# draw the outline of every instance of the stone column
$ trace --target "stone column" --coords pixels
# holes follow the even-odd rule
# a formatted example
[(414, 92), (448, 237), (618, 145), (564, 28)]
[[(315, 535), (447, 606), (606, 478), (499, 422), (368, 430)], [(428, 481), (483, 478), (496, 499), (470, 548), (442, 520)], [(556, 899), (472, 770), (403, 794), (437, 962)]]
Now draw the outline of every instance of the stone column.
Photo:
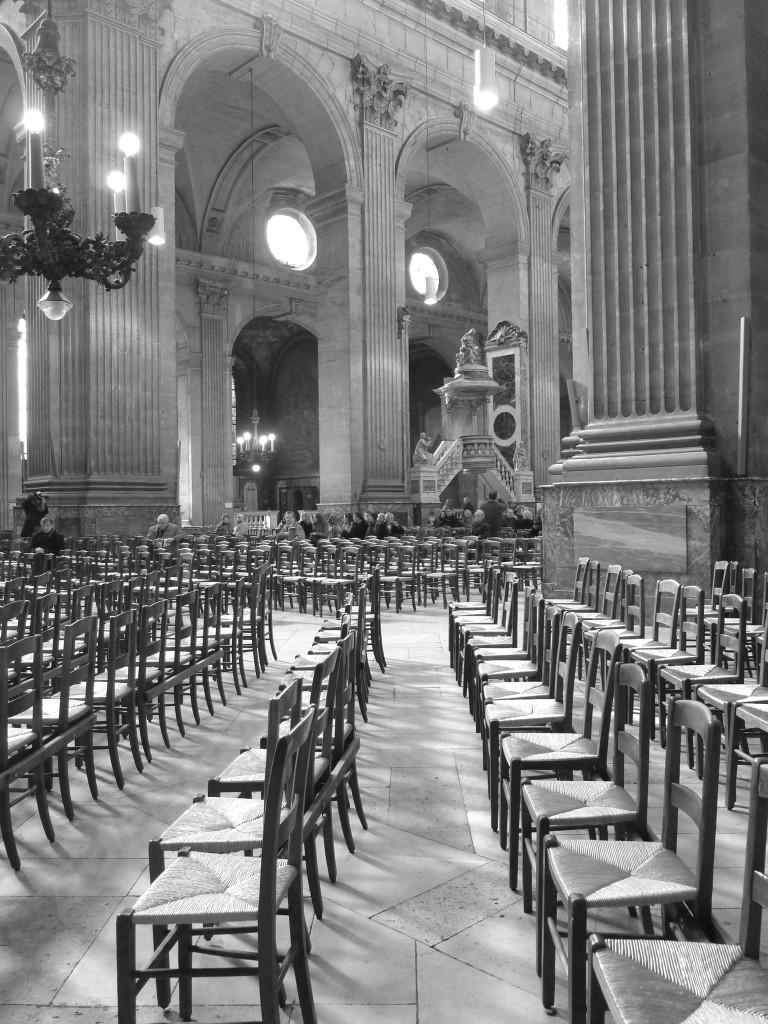
[(548, 141), (542, 142), (527, 134), (520, 139), (524, 165), (530, 230), (529, 297), (530, 379), (532, 449), (530, 453), (530, 464), (537, 486), (547, 483), (549, 466), (560, 458), (559, 380), (559, 350), (556, 266), (552, 243), (553, 186), (562, 162), (562, 155), (551, 150)]
[[(49, 324), (34, 308), (41, 289), (37, 281), (27, 281), (30, 421), (29, 486), (44, 490), (64, 532), (142, 532), (158, 510), (176, 511), (176, 453), (175, 338), (160, 335), (160, 311), (173, 297), (166, 288), (160, 295), (158, 258), (149, 245), (126, 289), (109, 293), (93, 282), (65, 278), (62, 286), (75, 306), (63, 321)], [(71, 153), (60, 174), (77, 212), (73, 229), (85, 235), (112, 232), (110, 195), (105, 176), (118, 162), (117, 131), (132, 128), (142, 141), (139, 169), (141, 204), (145, 210), (156, 204), (158, 136), (157, 120), (158, 70), (157, 18), (160, 6), (126, 2), (114, 9), (85, 0), (72, 0), (56, 12), (61, 31), (61, 52), (77, 60), (77, 74), (58, 98), (57, 141)]]
[(177, 351), (177, 395), (179, 426), (178, 432), (179, 444), (179, 504), (182, 521), (195, 525), (202, 525), (204, 521), (202, 505), (202, 464), (201, 459), (202, 439), (202, 425), (199, 413), (202, 400), (202, 372), (203, 358), (199, 346), (195, 349), (186, 346)]
[(0, 289), (0, 435), (4, 442), (0, 462), (0, 529), (13, 529), (13, 518), (12, 507), (21, 493), (21, 451), (19, 429), (18, 356), (19, 350), (18, 314), (14, 309), (14, 292), (8, 287)]
[(408, 465), (408, 353), (397, 327), (397, 308), (401, 290), (402, 246), (398, 247), (398, 222), (402, 236), (403, 213), (396, 202), (395, 167), (398, 144), (396, 112), (402, 106), (409, 88), (407, 83), (394, 81), (385, 66), (376, 69), (360, 54), (353, 60), (353, 73), (359, 98), (365, 183), (364, 230), (364, 408), (365, 498), (381, 503), (402, 502), (407, 498), (406, 482)]
[[(216, 524), (220, 519), (225, 503), (231, 501), (232, 475), (230, 410), (231, 406), (231, 384), (229, 355), (227, 341), (227, 303), (229, 291), (219, 283), (201, 278), (196, 282), (200, 313), (201, 366), (201, 403), (199, 411), (201, 430), (202, 519), (204, 524)], [(196, 410), (190, 408), (190, 413), (193, 418)]]
[(307, 215), (311, 218), (317, 234), (318, 250), (322, 258), (317, 284), (318, 310), (317, 308), (320, 473), (322, 505), (348, 505), (359, 500), (363, 486), (363, 424), (364, 420), (363, 351), (363, 319), (362, 190), (343, 185), (337, 191), (314, 198), (307, 206)]

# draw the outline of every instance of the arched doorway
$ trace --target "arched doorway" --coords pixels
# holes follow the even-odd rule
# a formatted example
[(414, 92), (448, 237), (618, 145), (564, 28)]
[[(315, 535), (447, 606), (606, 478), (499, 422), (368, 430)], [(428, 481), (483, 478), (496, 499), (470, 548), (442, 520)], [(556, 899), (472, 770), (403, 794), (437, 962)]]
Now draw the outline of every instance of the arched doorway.
[(256, 317), (240, 331), (232, 349), (233, 415), (235, 501), (245, 506), (247, 496), (253, 501), (253, 484), (258, 488), (258, 508), (284, 510), (316, 507), (319, 489), (318, 342), (311, 332), (292, 321), (270, 317)]

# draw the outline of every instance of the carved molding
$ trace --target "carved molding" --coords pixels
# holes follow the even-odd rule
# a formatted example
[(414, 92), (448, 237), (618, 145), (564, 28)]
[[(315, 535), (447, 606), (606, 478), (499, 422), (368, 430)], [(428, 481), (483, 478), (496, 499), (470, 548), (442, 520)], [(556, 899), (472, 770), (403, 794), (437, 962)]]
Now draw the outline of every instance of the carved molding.
[[(53, 15), (76, 15), (89, 11), (138, 31), (154, 39), (158, 35), (160, 18), (172, 8), (173, 0), (57, 0)], [(20, 5), (19, 10), (26, 15), (28, 24), (45, 12), (47, 5), (46, 0), (12, 0)]]
[(409, 83), (402, 81), (396, 81), (392, 78), (389, 65), (384, 64), (376, 68), (359, 52), (352, 60), (352, 73), (356, 90), (360, 97), (361, 118), (363, 123), (368, 123), (392, 131), (396, 129), (398, 122), (395, 115), (403, 106), (410, 87)]
[(454, 116), (459, 119), (458, 133), (460, 138), (465, 141), (469, 140), (473, 131), (476, 121), (476, 113), (472, 105), (466, 101), (462, 101), (458, 106), (454, 108)]
[(225, 314), (229, 293), (229, 289), (220, 283), (206, 279), (198, 278), (197, 283), (197, 290), (201, 313), (209, 315), (216, 315), (221, 316)]
[(270, 14), (266, 13), (256, 20), (261, 29), (260, 56), (265, 58), (271, 61), (275, 60), (282, 33), (282, 25)]
[(524, 348), (528, 346), (528, 334), (517, 325), (513, 324), (509, 321), (504, 320), (497, 323), (486, 339), (486, 349), (491, 348), (499, 348), (514, 345), (519, 345)]
[(520, 140), (521, 151), (526, 170), (526, 182), (529, 187), (536, 187), (547, 192), (551, 191), (565, 157), (564, 154), (551, 148), (552, 139), (538, 140), (528, 132)]

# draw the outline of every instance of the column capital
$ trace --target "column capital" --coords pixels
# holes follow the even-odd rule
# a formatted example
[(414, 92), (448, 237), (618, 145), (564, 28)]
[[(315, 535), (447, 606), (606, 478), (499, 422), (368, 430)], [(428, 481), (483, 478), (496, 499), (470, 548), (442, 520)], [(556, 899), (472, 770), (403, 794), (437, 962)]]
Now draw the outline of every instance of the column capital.
[(346, 216), (351, 208), (362, 208), (365, 196), (363, 189), (343, 184), (339, 189), (315, 197), (306, 204), (306, 214), (317, 224), (328, 223)]
[(525, 175), (526, 185), (530, 188), (535, 188), (545, 193), (550, 194), (564, 159), (564, 154), (551, 149), (551, 139), (537, 140), (531, 133), (527, 133), (520, 138), (521, 153), (525, 167)]
[(475, 254), (478, 260), (485, 265), (488, 270), (492, 270), (528, 263), (531, 247), (528, 241), (516, 239), (511, 240), (484, 247)]
[(198, 278), (196, 284), (201, 313), (205, 315), (222, 316), (226, 314), (229, 291), (221, 282), (203, 278)]
[(359, 106), (362, 125), (368, 124), (394, 132), (398, 125), (395, 115), (403, 106), (410, 87), (408, 82), (394, 80), (388, 64), (381, 65), (377, 68), (363, 55), (358, 52), (352, 60), (352, 75), (356, 91), (360, 96)]

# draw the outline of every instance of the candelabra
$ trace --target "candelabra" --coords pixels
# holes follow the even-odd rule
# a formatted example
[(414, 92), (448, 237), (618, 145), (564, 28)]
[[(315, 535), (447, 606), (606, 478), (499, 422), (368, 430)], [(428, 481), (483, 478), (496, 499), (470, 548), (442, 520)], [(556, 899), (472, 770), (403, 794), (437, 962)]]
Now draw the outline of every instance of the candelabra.
[(118, 236), (113, 242), (99, 232), (93, 237), (83, 237), (70, 229), (76, 211), (60, 178), (61, 163), (69, 156), (66, 150), (44, 143), (44, 132), (53, 124), (55, 98), (75, 71), (75, 61), (59, 53), (60, 32), (52, 14), (52, 0), (48, 0), (47, 17), (40, 23), (36, 50), (22, 54), (23, 65), (42, 92), (45, 100), (45, 113), (29, 109), (23, 118), (27, 133), (26, 148), (25, 189), (11, 195), (15, 205), (31, 221), (32, 227), (0, 238), (0, 279), (13, 283), (21, 276), (40, 276), (48, 281), (48, 290), (36, 304), (49, 319), (60, 320), (73, 305), (62, 293), (61, 280), (66, 277), (94, 280), (108, 290), (122, 289), (128, 283), (136, 263), (143, 253), (145, 241), (163, 244), (162, 212), (156, 207), (151, 214), (140, 211), (136, 155), (139, 148), (139, 139), (131, 133), (124, 133), (119, 143), (124, 155), (124, 173), (121, 182), (112, 177), (112, 183), (123, 185), (116, 193), (114, 222)]

